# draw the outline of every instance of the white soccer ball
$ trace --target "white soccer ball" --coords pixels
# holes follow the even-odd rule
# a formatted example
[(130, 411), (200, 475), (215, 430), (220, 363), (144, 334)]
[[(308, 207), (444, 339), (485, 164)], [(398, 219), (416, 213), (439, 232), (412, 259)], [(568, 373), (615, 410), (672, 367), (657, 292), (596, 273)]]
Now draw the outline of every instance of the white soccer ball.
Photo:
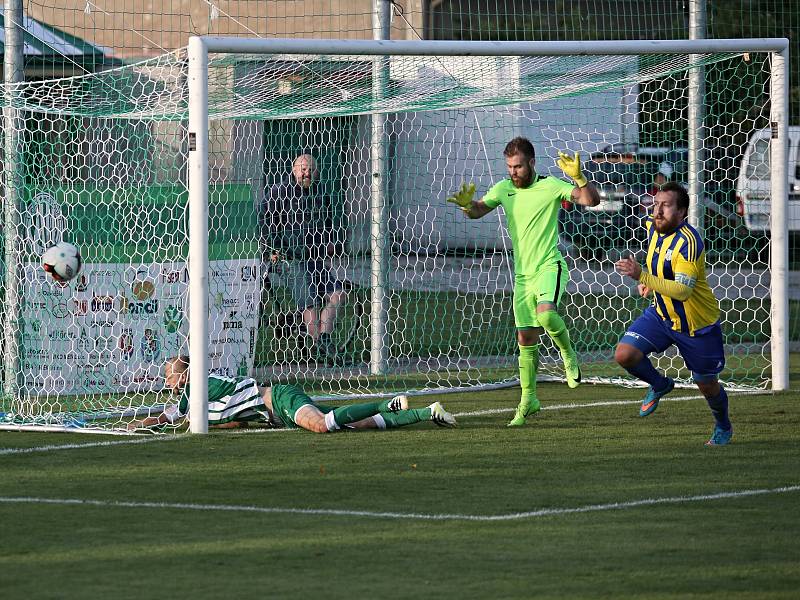
[(44, 270), (52, 276), (57, 282), (66, 282), (71, 280), (79, 274), (82, 266), (82, 260), (79, 251), (74, 245), (63, 241), (45, 250), (42, 256), (42, 263)]

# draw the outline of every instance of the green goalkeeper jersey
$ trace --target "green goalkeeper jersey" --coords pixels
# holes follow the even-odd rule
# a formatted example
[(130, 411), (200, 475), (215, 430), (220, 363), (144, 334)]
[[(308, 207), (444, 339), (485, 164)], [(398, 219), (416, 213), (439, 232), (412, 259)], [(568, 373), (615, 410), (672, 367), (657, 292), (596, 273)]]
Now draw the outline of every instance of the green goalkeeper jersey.
[(562, 201), (570, 201), (574, 185), (554, 177), (534, 175), (534, 179), (531, 185), (525, 188), (516, 188), (510, 179), (506, 179), (493, 186), (483, 198), (483, 202), (492, 209), (500, 205), (504, 208), (514, 251), (515, 275), (531, 275), (539, 271), (542, 266), (558, 259), (563, 259), (558, 248), (558, 216)]
[[(268, 413), (256, 381), (251, 378), (232, 378), (211, 374), (208, 378), (208, 421), (210, 425), (225, 423), (232, 421), (250, 421), (254, 420), (269, 421)], [(181, 396), (178, 407), (178, 416), (186, 416), (189, 411), (189, 387), (187, 384)]]

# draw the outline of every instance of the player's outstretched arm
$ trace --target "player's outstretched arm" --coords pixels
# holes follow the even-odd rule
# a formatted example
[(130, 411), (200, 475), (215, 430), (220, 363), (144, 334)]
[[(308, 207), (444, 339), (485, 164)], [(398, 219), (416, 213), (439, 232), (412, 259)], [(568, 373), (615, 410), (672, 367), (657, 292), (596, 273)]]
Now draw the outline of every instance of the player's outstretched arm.
[(249, 424), (245, 421), (231, 421), (229, 422), (209, 425), (209, 429), (227, 429), (248, 428)]
[(127, 431), (134, 431), (138, 429), (145, 429), (170, 424), (171, 422), (165, 413), (162, 413), (156, 416), (147, 417), (143, 419), (134, 421), (127, 424)]
[(475, 188), (474, 182), (469, 184), (463, 183), (459, 191), (447, 198), (447, 201), (456, 205), (470, 218), (474, 219), (479, 218), (489, 213), (492, 209), (481, 200), (474, 200)]
[(567, 176), (571, 178), (577, 187), (572, 191), (571, 198), (574, 203), (586, 206), (597, 206), (600, 202), (600, 196), (593, 184), (589, 182), (582, 172), (580, 160), (580, 153), (576, 152), (574, 157), (559, 151), (559, 157), (557, 164)]
[(670, 280), (654, 276), (647, 272), (643, 272), (639, 282), (649, 289), (657, 292), (662, 295), (678, 301), (685, 302), (692, 294), (695, 281), (686, 279), (677, 274), (675, 280)]

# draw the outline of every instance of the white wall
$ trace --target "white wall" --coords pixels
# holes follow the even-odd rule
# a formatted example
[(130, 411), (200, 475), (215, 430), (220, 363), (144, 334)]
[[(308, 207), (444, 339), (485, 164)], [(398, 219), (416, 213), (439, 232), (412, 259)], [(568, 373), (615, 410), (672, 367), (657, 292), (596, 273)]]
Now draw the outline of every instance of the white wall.
[(440, 250), (458, 248), (503, 248), (510, 244), (503, 223), (495, 212), (477, 221), (469, 221), (445, 199), (465, 182), (475, 182), (479, 197), (495, 183), (506, 177), (503, 149), (509, 140), (518, 135), (529, 138), (536, 149), (537, 159), (536, 168), (539, 173), (565, 178), (555, 164), (558, 150), (580, 151), (584, 159), (608, 144), (637, 138), (634, 112), (622, 102), (628, 96), (619, 89), (524, 106), (428, 112), (399, 116), (394, 127), (394, 150), (396, 158), (391, 175), (394, 179), (391, 231), (396, 242), (408, 251), (436, 247)]

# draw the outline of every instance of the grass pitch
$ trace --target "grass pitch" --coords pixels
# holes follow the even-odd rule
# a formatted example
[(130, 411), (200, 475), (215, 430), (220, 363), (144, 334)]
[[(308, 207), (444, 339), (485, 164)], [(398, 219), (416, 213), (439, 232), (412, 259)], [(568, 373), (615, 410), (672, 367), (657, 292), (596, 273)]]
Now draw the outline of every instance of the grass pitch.
[[(648, 419), (637, 418), (637, 401), (643, 391), (586, 385), (572, 392), (563, 384), (542, 384), (539, 393), (546, 408), (521, 429), (506, 429), (519, 390), (447, 395), (438, 398), (459, 417), (460, 428), (446, 431), (427, 423), (392, 431), (317, 435), (302, 431), (220, 432), (205, 436), (114, 438), (102, 436), (0, 432), (0, 586), (3, 598), (286, 597), (363, 598), (510, 598), (555, 597), (675, 598), (679, 597), (794, 598), (800, 586), (799, 518), (800, 494), (800, 421), (796, 394), (734, 396), (731, 401), (735, 435), (730, 447), (704, 448), (713, 423), (704, 401), (692, 390), (676, 390)], [(412, 400), (416, 407), (433, 401), (429, 397)]]

